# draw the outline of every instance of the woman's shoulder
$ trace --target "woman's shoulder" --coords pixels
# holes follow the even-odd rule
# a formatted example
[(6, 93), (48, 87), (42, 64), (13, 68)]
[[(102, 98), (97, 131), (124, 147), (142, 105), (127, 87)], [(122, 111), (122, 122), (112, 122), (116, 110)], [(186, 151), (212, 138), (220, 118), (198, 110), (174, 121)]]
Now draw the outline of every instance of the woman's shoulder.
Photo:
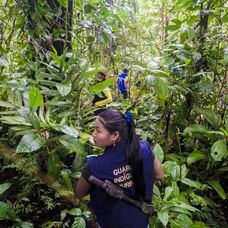
[(99, 159), (102, 155), (103, 154), (97, 155), (99, 154), (92, 154), (94, 155), (89, 155), (88, 154), (87, 159), (88, 164), (89, 162), (99, 160)]
[(97, 154), (94, 155), (88, 155), (87, 158), (87, 163), (90, 165), (96, 164), (101, 161), (105, 160), (105, 153), (95, 155)]
[(150, 147), (150, 145), (148, 141), (140, 140), (139, 139), (140, 145), (141, 148), (145, 148)]
[(144, 141), (140, 140), (140, 149), (141, 153), (145, 156), (151, 155), (153, 152), (151, 147), (148, 141)]

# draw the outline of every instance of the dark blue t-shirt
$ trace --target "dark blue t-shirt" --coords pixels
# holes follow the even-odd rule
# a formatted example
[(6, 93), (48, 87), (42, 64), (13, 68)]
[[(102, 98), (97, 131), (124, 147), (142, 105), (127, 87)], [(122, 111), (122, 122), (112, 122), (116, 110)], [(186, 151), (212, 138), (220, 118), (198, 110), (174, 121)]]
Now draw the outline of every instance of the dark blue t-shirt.
[(119, 75), (118, 78), (118, 85), (119, 89), (121, 92), (125, 92), (126, 90), (126, 88), (124, 84), (124, 80), (127, 76), (127, 74), (123, 73)]
[[(110, 196), (102, 189), (94, 186), (90, 193), (90, 204), (96, 216), (96, 220), (102, 228), (146, 228), (148, 223), (149, 217), (138, 208), (122, 200), (117, 199)], [(103, 181), (108, 180), (121, 187), (125, 189), (128, 195), (134, 197), (134, 188), (130, 171), (131, 167), (126, 163), (125, 150), (125, 143), (120, 143), (113, 147), (113, 146), (105, 150), (104, 154), (97, 156), (89, 156), (88, 159), (87, 164), (92, 174)], [(153, 190), (153, 164), (154, 156), (150, 147), (149, 143), (145, 141), (140, 141), (140, 150), (143, 160), (144, 177), (146, 186), (146, 196), (144, 200), (151, 203), (152, 194)]]

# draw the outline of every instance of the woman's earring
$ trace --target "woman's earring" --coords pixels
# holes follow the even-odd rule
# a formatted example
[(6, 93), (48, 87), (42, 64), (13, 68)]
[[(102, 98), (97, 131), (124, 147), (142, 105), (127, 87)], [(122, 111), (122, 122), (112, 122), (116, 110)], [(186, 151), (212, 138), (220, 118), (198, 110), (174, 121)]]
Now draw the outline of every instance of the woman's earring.
[(113, 145), (115, 148), (115, 139)]

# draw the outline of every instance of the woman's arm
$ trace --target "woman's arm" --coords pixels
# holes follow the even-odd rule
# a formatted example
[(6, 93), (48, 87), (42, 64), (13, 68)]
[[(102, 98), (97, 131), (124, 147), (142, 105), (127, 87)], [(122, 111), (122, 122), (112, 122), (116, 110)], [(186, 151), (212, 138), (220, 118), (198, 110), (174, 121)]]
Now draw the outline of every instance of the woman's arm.
[(160, 181), (158, 180), (162, 180), (164, 177), (164, 173), (163, 168), (159, 160), (155, 157), (154, 160), (154, 171), (153, 169), (154, 173), (154, 179)]
[(76, 185), (75, 193), (76, 193), (77, 198), (81, 199), (82, 198), (87, 195), (88, 195), (91, 188), (91, 184), (90, 184), (81, 176), (78, 181)]
[(110, 89), (108, 87), (104, 89), (103, 92), (106, 97), (107, 98), (101, 101), (96, 102), (95, 105), (96, 106), (102, 106), (108, 104), (112, 102), (112, 97)]

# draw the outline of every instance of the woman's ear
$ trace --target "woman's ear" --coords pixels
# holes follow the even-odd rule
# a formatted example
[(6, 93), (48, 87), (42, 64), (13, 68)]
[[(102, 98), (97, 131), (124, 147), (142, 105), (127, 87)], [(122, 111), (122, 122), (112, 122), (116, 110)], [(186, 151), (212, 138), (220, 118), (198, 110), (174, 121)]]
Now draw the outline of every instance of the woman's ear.
[(120, 137), (120, 133), (117, 131), (116, 130), (113, 134), (113, 137), (114, 141), (118, 141)]

